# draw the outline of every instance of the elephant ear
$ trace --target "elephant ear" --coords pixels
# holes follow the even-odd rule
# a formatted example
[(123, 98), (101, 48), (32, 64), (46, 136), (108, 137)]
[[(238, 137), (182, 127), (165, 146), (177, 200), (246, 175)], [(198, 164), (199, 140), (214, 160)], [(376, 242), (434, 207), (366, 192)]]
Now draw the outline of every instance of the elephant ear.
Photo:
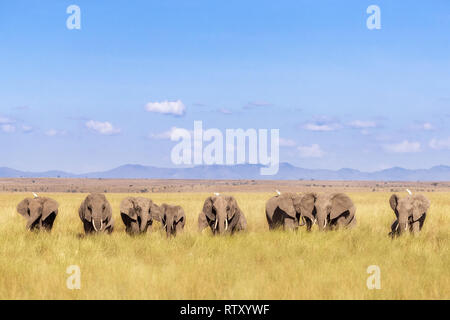
[(212, 201), (212, 197), (209, 197), (205, 200), (204, 205), (202, 211), (203, 214), (210, 220), (215, 220), (216, 218), (214, 214), (212, 212), (213, 203)]
[(413, 220), (416, 221), (420, 219), (424, 213), (426, 213), (430, 206), (430, 202), (425, 196), (421, 195), (415, 195), (413, 199)]
[(399, 198), (397, 194), (393, 194), (390, 198), (389, 202), (392, 209), (397, 217), (398, 217), (398, 213), (397, 209), (398, 203)]
[(227, 203), (229, 207), (229, 210), (227, 210), (227, 219), (230, 220), (237, 214), (240, 212), (237, 202), (234, 197), (230, 196), (227, 196), (226, 199)]
[(123, 219), (123, 215), (125, 215), (129, 218), (135, 221), (137, 220), (137, 215), (135, 210), (134, 207), (135, 206), (134, 199), (130, 197), (126, 197), (128, 198), (123, 199), (120, 205), (120, 212)]
[(185, 220), (185, 214), (183, 208), (181, 206), (177, 206), (177, 217), (176, 221), (177, 223), (180, 222), (184, 224)]
[(152, 219), (157, 221), (160, 222), (161, 222), (163, 213), (162, 208), (151, 201), (150, 202), (150, 215)]
[(332, 195), (331, 202), (330, 220), (331, 219), (335, 219), (341, 215), (343, 213), (349, 210), (354, 206), (354, 205), (351, 199), (346, 195), (342, 193), (339, 193)]
[(278, 208), (279, 208), (290, 216), (290, 217), (295, 218), (296, 216), (296, 211), (294, 207), (294, 205), (293, 198), (289, 196), (280, 196), (278, 200)]
[(30, 202), (31, 202), (31, 198), (26, 198), (18, 204), (17, 208), (17, 212), (21, 215), (26, 218), (29, 218), (29, 214), (28, 210)]
[(87, 206), (88, 201), (90, 201), (91, 197), (89, 194), (81, 204), (78, 211), (79, 212), (79, 216), (82, 221), (86, 220), (86, 221), (90, 222), (92, 221), (92, 217), (89, 213)]
[(302, 215), (308, 218), (313, 222), (315, 218), (313, 213), (317, 196), (315, 193), (307, 193), (301, 197), (300, 204), (300, 209), (301, 215)]
[(53, 214), (57, 215), (59, 206), (59, 203), (52, 199), (47, 199), (49, 198), (45, 199), (43, 205), (42, 220), (44, 220), (48, 218), (51, 214)]

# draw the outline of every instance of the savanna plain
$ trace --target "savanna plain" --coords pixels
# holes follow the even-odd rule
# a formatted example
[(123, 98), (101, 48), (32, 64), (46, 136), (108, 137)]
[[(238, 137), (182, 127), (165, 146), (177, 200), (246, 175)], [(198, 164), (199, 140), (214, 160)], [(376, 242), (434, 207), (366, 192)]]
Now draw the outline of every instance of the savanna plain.
[[(157, 221), (153, 226), (153, 230), (146, 234), (132, 237), (125, 233), (119, 210), (120, 202), (124, 197), (138, 195), (126, 193), (106, 193), (112, 206), (115, 229), (113, 233), (82, 237), (83, 230), (77, 209), (87, 193), (41, 193), (58, 201), (61, 206), (51, 233), (25, 231), (25, 220), (16, 212), (16, 205), (24, 198), (30, 196), (29, 192), (0, 192), (0, 299), (450, 299), (450, 192), (423, 192), (432, 203), (422, 232), (416, 236), (406, 235), (393, 240), (388, 237), (389, 228), (395, 217), (388, 203), (391, 192), (352, 191), (346, 192), (356, 204), (358, 223), (354, 229), (319, 233), (315, 225), (310, 233), (301, 227), (298, 231), (269, 231), (264, 210), (266, 202), (275, 192), (233, 192), (227, 193), (234, 195), (248, 222), (248, 231), (230, 236), (212, 236), (209, 230), (197, 231), (197, 217), (209, 192), (140, 193), (158, 203), (179, 204), (184, 208), (187, 218), (185, 231), (176, 237), (168, 239)], [(73, 264), (79, 266), (81, 271), (81, 289), (68, 290), (66, 269)], [(372, 265), (379, 266), (381, 289), (369, 290), (366, 284), (368, 276), (367, 268)]]

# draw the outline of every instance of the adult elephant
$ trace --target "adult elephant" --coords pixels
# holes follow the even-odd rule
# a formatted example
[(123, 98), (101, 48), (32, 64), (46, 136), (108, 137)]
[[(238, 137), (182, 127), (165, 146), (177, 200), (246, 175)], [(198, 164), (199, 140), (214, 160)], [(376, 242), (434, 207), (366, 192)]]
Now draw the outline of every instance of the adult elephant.
[(186, 217), (184, 211), (182, 207), (178, 205), (173, 206), (173, 205), (164, 204), (161, 205), (161, 222), (165, 229), (167, 236), (175, 236), (183, 230), (186, 221)]
[(104, 194), (94, 193), (89, 195), (88, 195), (82, 203), (79, 209), (79, 216), (83, 223), (85, 233), (87, 234), (95, 232), (106, 232), (111, 233), (114, 228), (114, 221), (112, 217), (112, 210), (110, 205)]
[(403, 198), (399, 198), (398, 194), (393, 194), (390, 198), (389, 203), (397, 218), (391, 226), (391, 232), (388, 234), (393, 237), (400, 235), (405, 231), (409, 231), (413, 233), (419, 232), (422, 228), (431, 202), (422, 194), (413, 195), (409, 195)]
[(198, 218), (198, 225), (200, 231), (209, 226), (214, 234), (234, 233), (238, 231), (245, 230), (247, 226), (246, 218), (240, 209), (234, 197), (215, 194), (216, 195), (207, 198), (204, 203), (203, 209)]
[(346, 195), (342, 193), (327, 193), (323, 194), (309, 193), (303, 196), (301, 203), (301, 214), (305, 218), (308, 230), (310, 229), (313, 224), (317, 222), (319, 230), (333, 230), (341, 227), (350, 228), (356, 224), (356, 219), (355, 215), (356, 209), (351, 199)]
[(52, 228), (58, 212), (59, 204), (55, 200), (45, 197), (38, 197), (36, 194), (34, 198), (26, 198), (18, 204), (17, 208), (17, 212), (24, 217), (27, 221), (26, 228), (29, 230), (36, 230), (43, 229), (49, 232)]
[(159, 207), (150, 199), (145, 198), (141, 197), (128, 197), (123, 199), (120, 205), (120, 212), (122, 220), (126, 228), (126, 233), (132, 234), (145, 233), (149, 227), (151, 229), (154, 220), (161, 221), (161, 211)]
[(297, 229), (300, 224), (301, 214), (301, 209), (302, 195), (294, 193), (283, 193), (275, 196), (269, 199), (266, 203), (266, 209), (265, 209), (267, 221), (270, 229), (274, 229), (282, 227), (286, 230), (290, 230)]

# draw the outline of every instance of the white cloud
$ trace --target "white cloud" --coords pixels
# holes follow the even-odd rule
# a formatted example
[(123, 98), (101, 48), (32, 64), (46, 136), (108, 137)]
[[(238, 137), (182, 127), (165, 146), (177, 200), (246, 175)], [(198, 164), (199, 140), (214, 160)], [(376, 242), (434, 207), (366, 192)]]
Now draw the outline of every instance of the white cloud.
[(434, 128), (434, 127), (431, 123), (427, 122), (425, 123), (423, 123), (422, 128), (425, 130), (433, 130)]
[(432, 139), (429, 144), (430, 148), (437, 150), (450, 149), (450, 138), (446, 138), (448, 139)]
[(338, 129), (341, 127), (337, 124), (333, 124), (315, 123), (308, 123), (304, 125), (303, 128), (310, 131), (333, 131)]
[(387, 151), (395, 153), (413, 153), (420, 152), (421, 150), (421, 144), (418, 142), (410, 142), (407, 140), (405, 140), (400, 143), (394, 144), (385, 145), (384, 147)]
[(178, 101), (169, 101), (155, 102), (151, 102), (147, 103), (145, 109), (149, 112), (154, 112), (164, 114), (171, 114), (179, 116), (182, 116), (185, 112), (186, 109), (185, 106), (181, 100), (176, 100)]
[(11, 124), (15, 122), (15, 121), (6, 117), (4, 117), (0, 116), (0, 124)]
[(26, 133), (29, 133), (33, 131), (33, 127), (26, 125), (22, 125), (22, 131)]
[(4, 124), (0, 126), (1, 130), (6, 133), (11, 133), (15, 132), (16, 128), (16, 127), (10, 124)]
[(46, 130), (45, 135), (46, 135), (50, 137), (65, 135), (68, 132), (64, 131), (60, 131), (53, 129), (51, 129), (47, 131)]
[(282, 147), (293, 147), (297, 144), (296, 143), (295, 141), (291, 139), (287, 139), (279, 138), (279, 145)]
[(360, 129), (374, 128), (377, 126), (376, 122), (372, 121), (371, 121), (356, 120), (349, 123), (349, 126), (353, 128)]
[(86, 127), (100, 134), (105, 135), (111, 135), (120, 133), (121, 131), (120, 129), (116, 128), (109, 122), (103, 122), (91, 120), (85, 123)]
[(320, 158), (324, 156), (325, 154), (324, 152), (318, 144), (314, 144), (310, 146), (301, 146), (297, 147), (298, 151), (300, 152), (300, 156), (304, 158)]
[(232, 114), (232, 111), (230, 109), (222, 108), (218, 110), (218, 112), (228, 115)]
[(173, 127), (169, 130), (161, 133), (157, 133), (155, 134), (153, 133), (149, 135), (150, 140), (151, 139), (162, 140), (170, 140), (172, 135), (176, 130), (180, 129), (181, 128)]

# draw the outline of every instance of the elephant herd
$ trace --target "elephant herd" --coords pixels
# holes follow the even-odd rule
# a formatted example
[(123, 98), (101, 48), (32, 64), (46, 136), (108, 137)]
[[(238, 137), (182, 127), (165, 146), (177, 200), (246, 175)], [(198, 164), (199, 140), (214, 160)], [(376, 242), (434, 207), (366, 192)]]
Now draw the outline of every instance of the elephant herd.
[[(334, 230), (340, 228), (352, 228), (356, 223), (356, 208), (352, 200), (346, 195), (342, 193), (327, 193), (323, 194), (311, 193), (279, 193), (267, 201), (265, 211), (269, 229), (283, 228), (287, 230), (305, 226), (309, 232), (313, 225), (317, 224), (319, 230)], [(183, 230), (186, 222), (186, 216), (182, 207), (178, 205), (156, 204), (150, 199), (142, 197), (127, 197), (120, 203), (120, 214), (127, 233), (132, 234), (144, 233), (151, 230), (154, 220), (162, 224), (167, 236), (174, 236)], [(235, 233), (246, 229), (248, 223), (234, 196), (215, 194), (206, 199), (201, 212), (198, 217), (198, 225), (199, 231), (209, 227), (213, 234)], [(396, 218), (391, 227), (390, 237), (398, 236), (405, 231), (416, 233), (422, 229), (430, 203), (426, 197), (420, 194), (403, 197), (393, 194), (389, 200), (390, 205), (395, 214)], [(111, 205), (103, 194), (94, 193), (87, 196), (81, 204), (78, 211), (81, 220), (86, 234), (102, 232), (111, 233), (114, 228), (114, 222)], [(40, 197), (34, 194), (34, 198), (26, 198), (18, 204), (17, 210), (27, 221), (26, 226), (28, 230), (37, 230), (41, 229), (50, 231), (58, 213), (59, 204), (55, 200), (45, 197)]]

